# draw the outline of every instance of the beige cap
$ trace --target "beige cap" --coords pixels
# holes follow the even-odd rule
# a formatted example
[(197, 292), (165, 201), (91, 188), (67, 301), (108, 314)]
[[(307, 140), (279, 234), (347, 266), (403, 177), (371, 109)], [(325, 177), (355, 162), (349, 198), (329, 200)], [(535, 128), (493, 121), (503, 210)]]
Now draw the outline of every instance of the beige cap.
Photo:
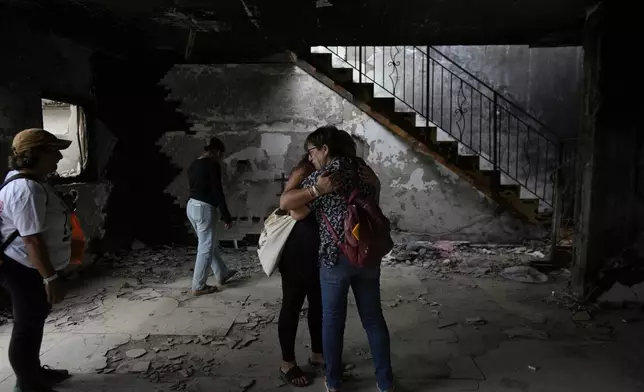
[(13, 138), (12, 147), (14, 153), (22, 153), (32, 148), (39, 147), (49, 147), (60, 150), (65, 150), (70, 146), (72, 142), (68, 140), (58, 138), (51, 133), (43, 129), (31, 128), (20, 132)]

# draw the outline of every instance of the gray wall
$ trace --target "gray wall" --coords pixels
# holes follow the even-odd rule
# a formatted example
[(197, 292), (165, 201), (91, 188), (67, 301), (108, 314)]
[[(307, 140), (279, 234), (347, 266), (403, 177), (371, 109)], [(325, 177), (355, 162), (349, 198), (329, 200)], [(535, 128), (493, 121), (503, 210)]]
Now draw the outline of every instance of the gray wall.
[(223, 139), (228, 149), (224, 163), (226, 193), (232, 214), (239, 217), (264, 217), (277, 207), (281, 187), (275, 178), (288, 173), (304, 152), (303, 143), (307, 134), (319, 126), (333, 124), (348, 131), (365, 142), (364, 156), (381, 178), (383, 188), (381, 200), (384, 211), (400, 230), (424, 233), (434, 238), (465, 239), (475, 241), (517, 241), (534, 230), (507, 216), (494, 216), (495, 205), (474, 188), (441, 165), (410, 150), (408, 145), (341, 97), (292, 64), (281, 65), (177, 66), (166, 75), (163, 84), (172, 91), (169, 98), (181, 102), (180, 109), (193, 123), (194, 136), (179, 132), (167, 134), (158, 141), (162, 150), (171, 157), (173, 162), (184, 170), (167, 189), (183, 206), (187, 201), (187, 181), (185, 169), (202, 150), (202, 146), (209, 137), (215, 135)]
[(498, 91), (519, 104), (547, 125), (558, 135), (564, 137), (573, 137), (577, 135), (580, 115), (583, 47), (533, 48), (518, 45), (504, 46), (444, 46), (436, 48), (461, 66)]

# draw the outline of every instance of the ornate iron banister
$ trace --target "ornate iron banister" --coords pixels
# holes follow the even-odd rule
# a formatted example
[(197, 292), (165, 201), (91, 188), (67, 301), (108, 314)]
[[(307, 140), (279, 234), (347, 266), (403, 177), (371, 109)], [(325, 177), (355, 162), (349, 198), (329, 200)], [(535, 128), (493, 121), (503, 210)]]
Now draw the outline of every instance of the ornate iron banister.
[[(488, 84), (472, 73), (464, 68), (442, 52), (435, 47), (429, 46), (428, 48), (430, 52), (434, 52), (441, 58), (448, 62), (452, 66), (462, 72), (478, 84), (485, 87), (487, 89), (493, 94), (498, 95), (498, 98), (502, 100), (524, 116), (530, 119), (534, 123), (540, 126), (541, 130), (552, 135), (553, 141), (557, 139), (556, 134), (545, 124), (531, 114), (527, 110), (516, 103), (511, 101)], [(414, 47), (419, 51), (429, 56), (430, 54), (423, 51), (423, 49), (419, 47)]]
[(559, 144), (557, 136), (541, 122), (517, 104), (509, 100), (471, 73), (433, 47), (421, 48), (414, 46), (374, 46), (340, 47), (336, 46), (323, 49), (345, 64), (354, 69), (354, 81), (361, 83), (373, 83), (376, 97), (394, 97), (397, 110), (412, 112), (419, 116), (426, 126), (436, 126), (448, 140), (454, 139), (459, 142), (459, 152), (463, 155), (479, 155), (482, 170), (498, 170), (508, 183), (515, 183), (551, 208), (554, 200), (554, 184), (551, 180), (552, 174), (558, 168)]

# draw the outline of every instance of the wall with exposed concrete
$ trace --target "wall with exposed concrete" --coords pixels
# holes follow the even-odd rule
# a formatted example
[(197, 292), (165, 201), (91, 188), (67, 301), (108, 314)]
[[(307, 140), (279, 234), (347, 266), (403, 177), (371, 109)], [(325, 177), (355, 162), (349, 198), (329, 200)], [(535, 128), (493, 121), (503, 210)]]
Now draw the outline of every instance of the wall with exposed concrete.
[(425, 233), (434, 238), (465, 239), (475, 241), (517, 241), (532, 229), (507, 216), (495, 214), (495, 204), (440, 164), (410, 150), (407, 144), (338, 95), (292, 64), (271, 65), (175, 66), (161, 82), (172, 91), (169, 99), (180, 101), (180, 109), (194, 124), (191, 135), (180, 132), (167, 134), (158, 141), (163, 151), (172, 158), (173, 163), (184, 170), (167, 189), (183, 206), (187, 201), (188, 193), (185, 169), (200, 152), (206, 140), (214, 135), (223, 139), (228, 149), (224, 162), (224, 179), (226, 192), (232, 214), (239, 217), (265, 217), (277, 206), (281, 185), (276, 179), (289, 172), (304, 153), (303, 143), (307, 135), (317, 127), (332, 124), (346, 130), (364, 141), (363, 155), (380, 177), (382, 185), (382, 207), (399, 230)]
[[(92, 51), (65, 39), (35, 32), (27, 26), (17, 24), (0, 26), (0, 45), (4, 60), (0, 64), (0, 176), (4, 177), (8, 168), (7, 163), (13, 136), (22, 129), (43, 126), (43, 111), (41, 98), (44, 97), (72, 102), (76, 101), (91, 102), (92, 98), (90, 87), (92, 82), (91, 57)], [(92, 177), (92, 183), (86, 183), (62, 186), (61, 190), (78, 189), (80, 196), (77, 210), (88, 243), (102, 236), (102, 225), (105, 217), (103, 207), (111, 186), (103, 181), (98, 174)], [(97, 120), (90, 127), (92, 131), (96, 129), (103, 139), (100, 149), (93, 146), (92, 150), (104, 161), (111, 152), (111, 148), (109, 132)], [(58, 167), (63, 171), (72, 170), (79, 164), (64, 159)], [(75, 134), (70, 135), (67, 129), (62, 130), (58, 129), (55, 133), (64, 133), (64, 138), (75, 139)], [(69, 119), (69, 113), (63, 114), (58, 118), (64, 123)]]

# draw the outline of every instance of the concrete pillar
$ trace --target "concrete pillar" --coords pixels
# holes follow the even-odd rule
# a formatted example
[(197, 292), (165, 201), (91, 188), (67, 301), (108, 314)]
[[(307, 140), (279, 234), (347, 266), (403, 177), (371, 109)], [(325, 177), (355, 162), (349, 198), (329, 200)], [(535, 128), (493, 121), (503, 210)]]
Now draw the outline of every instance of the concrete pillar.
[(644, 138), (642, 117), (644, 113), (644, 90), (641, 66), (632, 51), (638, 47), (636, 28), (642, 23), (636, 19), (638, 14), (630, 2), (615, 2), (607, 1), (588, 11), (584, 44), (584, 75), (583, 122), (578, 140), (578, 171), (574, 254), (573, 259), (573, 288), (577, 295), (586, 296), (591, 290), (603, 265), (613, 256), (618, 255), (624, 247), (632, 244), (638, 231), (642, 229), (644, 184), (640, 178), (644, 165), (639, 164)]

